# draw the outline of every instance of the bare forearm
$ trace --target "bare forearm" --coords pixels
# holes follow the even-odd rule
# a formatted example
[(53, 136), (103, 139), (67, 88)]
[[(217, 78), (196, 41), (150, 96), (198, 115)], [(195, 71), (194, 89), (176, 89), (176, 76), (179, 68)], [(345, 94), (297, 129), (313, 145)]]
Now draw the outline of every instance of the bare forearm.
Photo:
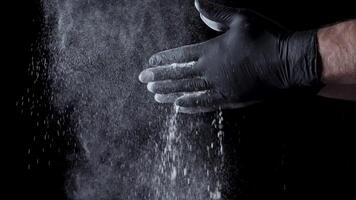
[(323, 67), (322, 74), (322, 80), (327, 86), (321, 90), (320, 95), (330, 97), (352, 100), (356, 100), (356, 20), (351, 20), (331, 26), (323, 28), (318, 31), (319, 50)]
[(324, 83), (329, 84), (356, 84), (356, 20), (353, 20), (341, 23), (328, 27), (320, 29), (318, 32), (319, 50), (321, 55), (323, 68), (322, 78)]

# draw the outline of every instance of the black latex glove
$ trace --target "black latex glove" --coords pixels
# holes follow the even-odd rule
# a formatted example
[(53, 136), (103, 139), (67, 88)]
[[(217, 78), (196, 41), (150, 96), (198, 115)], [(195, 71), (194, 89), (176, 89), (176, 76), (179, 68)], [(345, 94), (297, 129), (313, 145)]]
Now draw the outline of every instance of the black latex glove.
[(287, 31), (272, 21), (250, 10), (225, 7), (201, 0), (196, 0), (195, 5), (200, 14), (202, 20), (211, 28), (217, 31), (226, 31), (221, 35), (206, 42), (181, 47), (157, 53), (150, 58), (149, 63), (155, 67), (144, 70), (139, 77), (140, 81), (148, 84), (148, 90), (154, 93), (156, 101), (163, 103), (175, 103), (180, 112), (191, 113), (212, 111), (221, 108), (235, 108), (242, 107), (276, 94), (283, 90), (296, 87), (318, 87), (320, 83), (320, 67), (317, 62), (318, 50), (316, 31), (294, 32)]

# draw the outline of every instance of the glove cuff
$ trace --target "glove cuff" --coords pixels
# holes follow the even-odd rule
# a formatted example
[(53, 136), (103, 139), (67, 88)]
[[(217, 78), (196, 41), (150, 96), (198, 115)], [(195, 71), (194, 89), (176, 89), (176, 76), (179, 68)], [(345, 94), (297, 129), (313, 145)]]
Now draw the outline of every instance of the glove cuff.
[(321, 81), (322, 66), (318, 46), (317, 30), (312, 30), (306, 31), (295, 32), (290, 35), (286, 44), (287, 45), (285, 55), (287, 59), (286, 62), (287, 73), (289, 77), (290, 86), (300, 88), (307, 88), (313, 91), (317, 92), (321, 89), (323, 85)]

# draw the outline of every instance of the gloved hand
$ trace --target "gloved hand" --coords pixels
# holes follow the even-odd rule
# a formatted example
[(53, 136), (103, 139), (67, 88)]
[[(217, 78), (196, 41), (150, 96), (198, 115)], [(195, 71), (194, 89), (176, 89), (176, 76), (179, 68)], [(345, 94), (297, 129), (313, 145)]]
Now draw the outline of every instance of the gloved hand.
[(157, 53), (150, 58), (149, 64), (155, 67), (144, 70), (139, 77), (141, 82), (146, 83), (149, 91), (156, 93), (155, 100), (162, 103), (175, 103), (180, 112), (191, 113), (212, 111), (221, 108), (235, 108), (242, 107), (276, 94), (283, 90), (296, 87), (320, 87), (321, 67), (318, 63), (318, 48), (316, 31), (292, 32), (286, 30), (272, 21), (250, 10), (230, 8), (208, 2), (204, 0), (196, 0), (195, 5), (200, 14), (202, 20), (211, 28), (217, 31), (226, 31), (222, 35), (205, 42), (181, 47)]

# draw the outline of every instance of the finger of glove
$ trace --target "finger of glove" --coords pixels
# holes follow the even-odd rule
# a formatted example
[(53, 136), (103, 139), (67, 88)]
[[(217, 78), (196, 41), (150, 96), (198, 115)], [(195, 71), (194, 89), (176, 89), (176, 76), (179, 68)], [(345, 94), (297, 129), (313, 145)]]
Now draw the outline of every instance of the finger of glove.
[(237, 108), (261, 102), (258, 100), (242, 102), (235, 101), (237, 102), (229, 102), (219, 93), (213, 90), (208, 90), (206, 91), (194, 92), (185, 94), (179, 98), (175, 101), (175, 104), (180, 107), (208, 107), (217, 108), (221, 107), (228, 108)]
[(201, 92), (196, 92), (188, 93), (177, 99), (175, 103), (177, 106), (184, 107), (211, 107), (218, 106), (218, 103), (224, 100), (222, 98), (218, 93), (211, 91), (199, 91)]
[(211, 87), (205, 79), (199, 78), (196, 78), (192, 79), (184, 79), (172, 81), (172, 80), (165, 81), (149, 82), (147, 86), (147, 88), (150, 92), (162, 94), (166, 94), (180, 92), (190, 92), (206, 90), (210, 89)]
[(155, 94), (154, 98), (156, 102), (161, 103), (173, 103), (175, 102), (177, 98), (181, 97), (184, 94), (182, 93), (171, 93), (169, 94)]
[(198, 11), (199, 11), (200, 15), (201, 18), (204, 23), (211, 28), (216, 31), (224, 31), (228, 30), (232, 21), (232, 17), (237, 13), (237, 9), (228, 7), (221, 5), (213, 3), (207, 0), (195, 0), (195, 6)]
[(153, 66), (165, 65), (175, 63), (183, 63), (198, 60), (201, 54), (202, 49), (205, 43), (201, 43), (189, 45), (163, 51), (155, 54), (151, 56), (149, 60), (149, 64)]
[(187, 114), (192, 114), (205, 113), (212, 112), (217, 110), (219, 109), (208, 107), (186, 107), (176, 106), (176, 108), (177, 112)]
[(177, 108), (178, 112), (188, 114), (193, 114), (202, 113), (213, 112), (219, 110), (220, 108), (224, 110), (225, 109), (237, 109), (247, 107), (259, 103), (259, 101), (251, 101), (251, 102), (233, 103), (222, 104), (222, 105), (214, 107), (204, 107), (200, 106), (192, 107), (187, 107), (177, 106)]
[(141, 72), (139, 76), (139, 80), (144, 83), (153, 82), (153, 81), (170, 80), (174, 80), (188, 78), (192, 78), (199, 75), (199, 71), (195, 67), (196, 63), (194, 60), (193, 62), (185, 63), (176, 63), (169, 65), (160, 66), (152, 68), (149, 68)]

